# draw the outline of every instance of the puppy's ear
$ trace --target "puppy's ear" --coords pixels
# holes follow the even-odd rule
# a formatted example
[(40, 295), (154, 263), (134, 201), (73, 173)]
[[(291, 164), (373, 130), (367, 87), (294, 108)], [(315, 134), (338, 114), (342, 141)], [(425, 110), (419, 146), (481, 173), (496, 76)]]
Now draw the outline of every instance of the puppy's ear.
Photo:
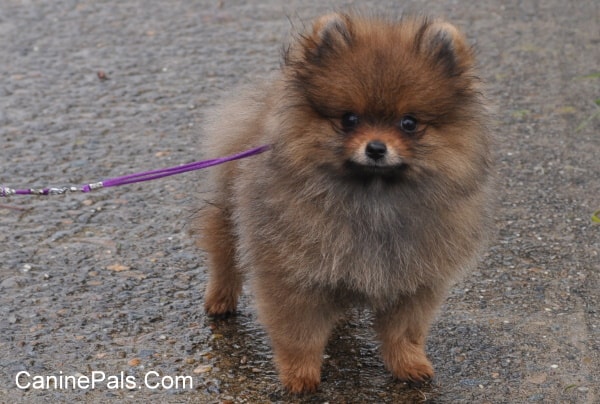
[(319, 18), (313, 23), (312, 32), (307, 38), (306, 48), (311, 52), (312, 56), (318, 59), (325, 57), (330, 54), (339, 52), (350, 47), (352, 43), (351, 20), (347, 15), (336, 13), (330, 13)]
[(459, 75), (469, 70), (473, 67), (474, 61), (473, 53), (463, 33), (453, 25), (445, 21), (437, 20), (432, 22), (426, 29), (424, 39), (426, 48), (433, 62), (443, 68), (449, 76)]

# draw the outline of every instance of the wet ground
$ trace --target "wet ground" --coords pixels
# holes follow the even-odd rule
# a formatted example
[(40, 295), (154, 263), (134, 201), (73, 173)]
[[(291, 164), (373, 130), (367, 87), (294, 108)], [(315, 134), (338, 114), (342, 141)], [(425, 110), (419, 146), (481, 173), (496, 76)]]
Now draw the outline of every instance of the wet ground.
[[(482, 77), (488, 82), (488, 96), (496, 106), (498, 189), (499, 201), (495, 216), (496, 236), (477, 270), (454, 288), (431, 333), (427, 348), (438, 374), (433, 384), (417, 388), (394, 382), (382, 366), (371, 331), (369, 313), (356, 311), (337, 330), (327, 350), (322, 385), (315, 396), (291, 397), (280, 391), (265, 334), (256, 322), (250, 294), (245, 294), (238, 317), (213, 324), (201, 311), (206, 264), (186, 233), (191, 209), (202, 196), (204, 173), (191, 173), (154, 182), (67, 196), (2, 198), (0, 205), (0, 402), (163, 402), (238, 403), (278, 402), (353, 403), (369, 402), (510, 403), (535, 402), (600, 403), (600, 227), (589, 218), (600, 205), (600, 4), (595, 1), (482, 1), (476, 2), (427, 1), (426, 12), (460, 24), (478, 46)], [(261, 2), (202, 1), (26, 1), (0, 0), (0, 184), (14, 188), (75, 184), (198, 160), (204, 110), (235, 85), (256, 81), (276, 68), (291, 21), (306, 20), (345, 3), (313, 1)], [(385, 12), (402, 9), (396, 1), (359, 2), (365, 8)], [(79, 386), (47, 387), (44, 381), (53, 374), (60, 383), (76, 375)], [(409, 10), (421, 10), (417, 0), (402, 3)], [(84, 378), (106, 378), (91, 388)]]

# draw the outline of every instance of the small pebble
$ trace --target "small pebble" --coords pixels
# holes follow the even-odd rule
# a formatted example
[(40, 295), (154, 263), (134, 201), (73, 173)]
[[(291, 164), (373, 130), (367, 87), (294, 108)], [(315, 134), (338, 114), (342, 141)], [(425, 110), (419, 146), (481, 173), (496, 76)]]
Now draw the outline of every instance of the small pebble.
[(200, 374), (208, 372), (212, 370), (212, 365), (201, 365), (199, 366), (193, 370), (193, 373), (198, 374)]
[(109, 270), (117, 272), (125, 271), (130, 269), (130, 267), (125, 265), (119, 264), (115, 264), (105, 267)]

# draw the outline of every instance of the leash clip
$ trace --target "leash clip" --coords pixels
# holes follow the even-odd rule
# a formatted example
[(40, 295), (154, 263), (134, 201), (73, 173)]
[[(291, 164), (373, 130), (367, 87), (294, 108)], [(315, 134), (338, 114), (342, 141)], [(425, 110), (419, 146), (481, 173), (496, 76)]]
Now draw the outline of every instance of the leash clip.
[(63, 187), (61, 188), (50, 188), (47, 190), (47, 194), (50, 195), (59, 195), (64, 194), (69, 191), (71, 191), (73, 190), (69, 187)]

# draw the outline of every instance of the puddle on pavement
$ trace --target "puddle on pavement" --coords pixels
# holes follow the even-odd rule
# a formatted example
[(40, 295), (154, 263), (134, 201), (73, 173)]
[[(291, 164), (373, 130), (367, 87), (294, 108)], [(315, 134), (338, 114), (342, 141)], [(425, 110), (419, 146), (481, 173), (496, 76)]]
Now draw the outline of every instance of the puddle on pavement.
[(206, 320), (207, 326), (211, 328), (213, 333), (210, 344), (210, 353), (214, 364), (212, 393), (217, 394), (219, 399), (225, 401), (257, 403), (263, 402), (308, 403), (322, 403), (326, 402), (345, 403), (377, 402), (404, 403), (433, 403), (437, 395), (435, 384), (416, 387), (395, 381), (384, 367), (382, 363), (372, 329), (371, 318), (367, 311), (352, 311), (345, 322), (341, 323), (334, 331), (326, 349), (322, 371), (322, 382), (316, 395), (294, 396), (286, 393), (281, 389), (272, 360), (272, 354), (265, 331), (257, 322), (255, 314), (244, 304), (241, 312), (227, 319), (215, 320)]

